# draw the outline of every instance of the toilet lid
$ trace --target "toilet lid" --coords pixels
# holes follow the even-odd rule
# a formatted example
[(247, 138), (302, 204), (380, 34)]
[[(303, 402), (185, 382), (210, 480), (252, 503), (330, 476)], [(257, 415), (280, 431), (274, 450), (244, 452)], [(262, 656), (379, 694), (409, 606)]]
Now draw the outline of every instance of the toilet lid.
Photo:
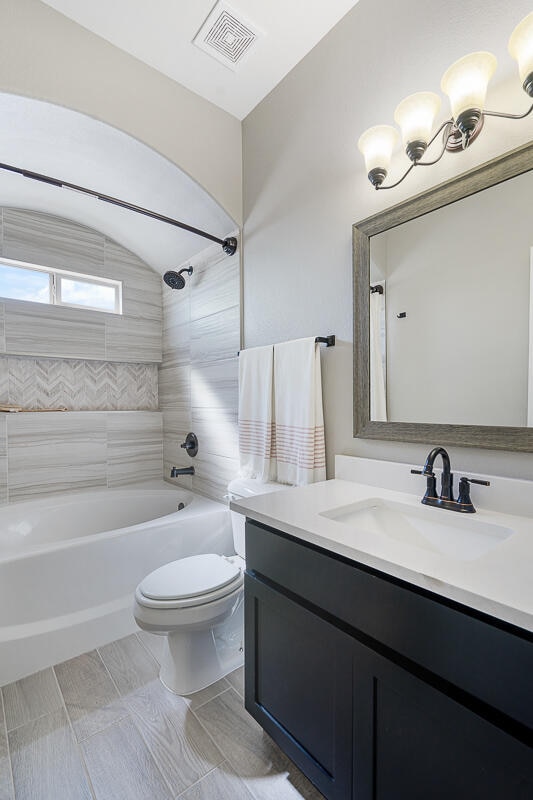
[(238, 566), (221, 556), (214, 554), (203, 554), (181, 559), (167, 564), (157, 569), (144, 578), (139, 587), (140, 591), (145, 597), (157, 600), (176, 600), (199, 596), (208, 592), (212, 592), (233, 582), (241, 574)]

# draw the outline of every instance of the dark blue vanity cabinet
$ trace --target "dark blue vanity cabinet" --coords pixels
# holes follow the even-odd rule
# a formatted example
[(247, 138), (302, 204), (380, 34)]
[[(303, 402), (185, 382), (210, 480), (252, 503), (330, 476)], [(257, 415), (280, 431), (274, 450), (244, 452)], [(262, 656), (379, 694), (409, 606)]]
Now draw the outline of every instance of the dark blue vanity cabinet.
[(249, 712), (326, 797), (335, 800), (529, 800), (533, 799), (533, 635), (257, 523), (248, 521), (246, 538), (245, 621), (245, 705)]

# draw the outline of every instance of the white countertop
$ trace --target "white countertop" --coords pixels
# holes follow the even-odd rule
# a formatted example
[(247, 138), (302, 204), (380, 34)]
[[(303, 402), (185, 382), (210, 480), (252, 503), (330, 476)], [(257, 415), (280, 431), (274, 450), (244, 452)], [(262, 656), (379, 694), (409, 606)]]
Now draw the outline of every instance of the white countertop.
[[(490, 615), (533, 632), (533, 519), (529, 516), (522, 516), (477, 508), (477, 514), (468, 515), (420, 505), (424, 485), (416, 484), (422, 491), (416, 495), (351, 480), (335, 479), (303, 487), (283, 489), (277, 492), (231, 502), (231, 508), (247, 517), (329, 551)], [(466, 517), (512, 529), (513, 534), (479, 557), (465, 560), (398, 541), (385, 535), (370, 533), (355, 525), (324, 517), (320, 513), (371, 498), (404, 504), (428, 512), (434, 520), (449, 520), (450, 516)]]

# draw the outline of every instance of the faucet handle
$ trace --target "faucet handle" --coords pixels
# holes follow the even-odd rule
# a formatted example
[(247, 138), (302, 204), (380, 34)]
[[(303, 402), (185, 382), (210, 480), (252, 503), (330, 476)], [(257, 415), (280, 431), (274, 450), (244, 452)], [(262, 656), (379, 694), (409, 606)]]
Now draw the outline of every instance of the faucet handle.
[(421, 475), (425, 477), (427, 481), (426, 490), (425, 494), (421, 502), (426, 504), (428, 499), (434, 499), (437, 497), (436, 480), (434, 472), (426, 472), (423, 470), (411, 469), (411, 474)]
[(475, 484), (489, 486), (490, 482), (485, 480), (463, 477), (461, 477), (459, 483), (459, 495), (456, 502), (462, 507), (461, 510), (473, 513), (475, 510), (470, 497), (470, 484)]

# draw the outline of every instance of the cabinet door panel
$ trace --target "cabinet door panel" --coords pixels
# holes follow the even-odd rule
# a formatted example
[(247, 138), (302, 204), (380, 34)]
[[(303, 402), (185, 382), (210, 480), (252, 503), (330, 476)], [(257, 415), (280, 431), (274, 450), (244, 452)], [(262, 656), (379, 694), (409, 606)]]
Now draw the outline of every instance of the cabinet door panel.
[[(355, 776), (362, 779), (362, 797), (378, 800), (471, 800), (478, 798), (485, 800), (530, 800), (533, 796), (533, 751), (529, 748), (438, 690), (389, 661), (359, 645), (354, 668), (355, 694)], [(359, 774), (358, 764), (367, 765)]]
[(352, 716), (351, 687), (352, 640), (329, 623), (265, 584), (247, 575), (245, 595), (246, 621), (246, 708), (321, 791), (326, 797), (341, 800), (351, 797), (352, 763)]

